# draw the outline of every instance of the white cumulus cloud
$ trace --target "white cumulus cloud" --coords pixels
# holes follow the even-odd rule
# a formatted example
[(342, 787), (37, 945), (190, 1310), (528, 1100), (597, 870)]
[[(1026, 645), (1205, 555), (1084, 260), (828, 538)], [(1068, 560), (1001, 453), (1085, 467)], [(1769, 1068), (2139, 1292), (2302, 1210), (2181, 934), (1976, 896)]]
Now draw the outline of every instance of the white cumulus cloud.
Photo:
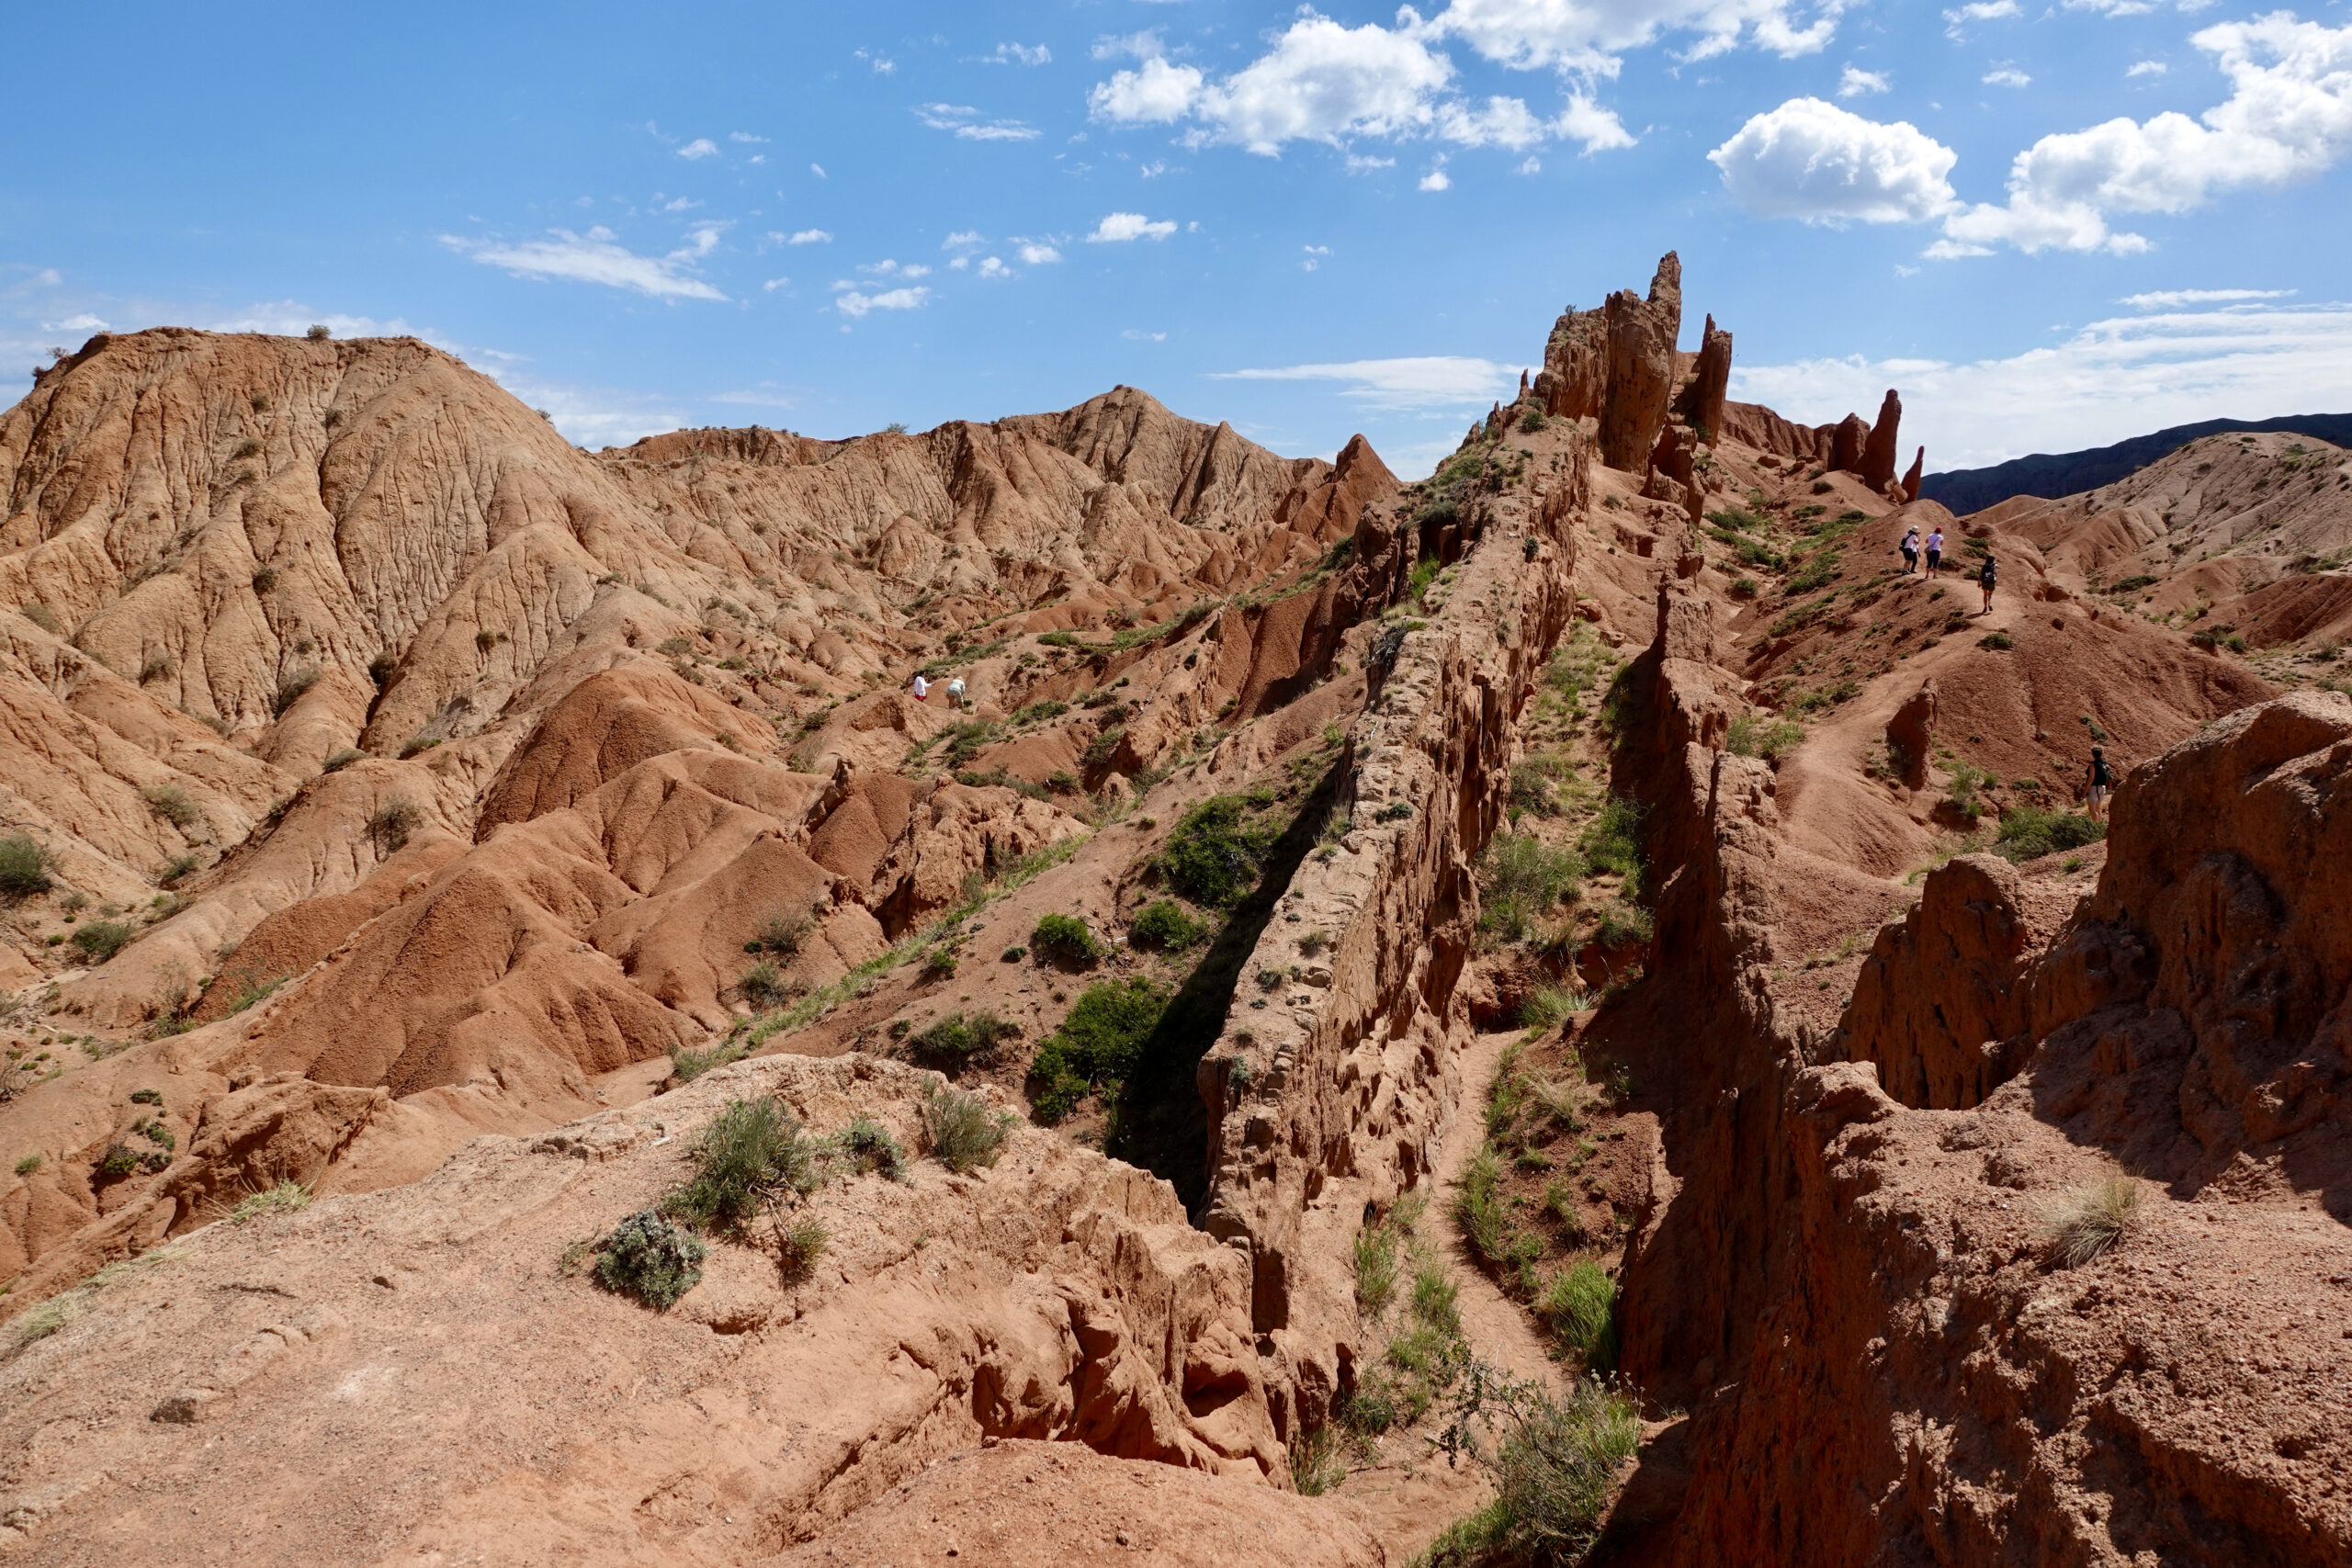
[(978, 276), (984, 278), (1002, 278), (1013, 276), (1012, 269), (999, 257), (991, 255), (981, 259), (978, 270)]
[(1152, 220), (1143, 214), (1124, 211), (1107, 214), (1085, 238), (1090, 243), (1127, 243), (1142, 238), (1163, 240), (1175, 232), (1177, 226), (1173, 220)]
[(1418, 183), (1418, 189), (1423, 192), (1434, 193), (1445, 191), (1451, 187), (1453, 182), (1442, 165), (1433, 167)]
[(1844, 69), (1838, 92), (1839, 97), (1846, 98), (1872, 94), (1883, 94), (1891, 89), (1891, 82), (1885, 73), (1863, 70), (1849, 63)]
[(834, 237), (831, 231), (813, 228), (794, 231), (785, 242), (791, 245), (799, 245), (831, 243)]
[(698, 224), (686, 246), (661, 256), (638, 254), (618, 244), (613, 231), (599, 226), (582, 234), (553, 229), (547, 239), (510, 243), (441, 235), (442, 243), (459, 254), (522, 277), (588, 282), (628, 289), (663, 299), (725, 299), (721, 290), (693, 274), (691, 264), (715, 247), (723, 225)]
[(874, 310), (902, 310), (917, 309), (925, 304), (932, 294), (927, 286), (896, 288), (875, 294), (868, 294), (858, 288), (846, 288), (837, 294), (833, 302), (835, 310), (853, 318), (862, 318)]
[(2352, 25), (2332, 29), (2280, 12), (2245, 21), (2222, 23), (2194, 34), (2191, 42), (2213, 61), (2233, 87), (2230, 98), (2194, 119), (2171, 110), (2142, 122), (2120, 117), (2084, 130), (2045, 136), (2014, 159), (2004, 205), (1980, 204), (1946, 220), (1943, 254), (1979, 254), (2000, 243), (2031, 253), (2046, 248), (2131, 254), (2150, 248), (2144, 237), (2109, 227), (2112, 213), (2182, 214), (2232, 189), (2280, 186), (2324, 172), (2352, 150)]
[(1483, 57), (1520, 69), (1547, 67), (1614, 77), (1623, 53), (1657, 42), (1668, 34), (1693, 35), (1683, 58), (1701, 60), (1723, 53), (1745, 41), (1787, 58), (1817, 52), (1832, 39), (1846, 0), (1826, 0), (1811, 6), (1786, 0), (1454, 0), (1424, 29), (1432, 35), (1459, 37)]
[(1042, 265), (1059, 262), (1063, 259), (1060, 253), (1053, 244), (1038, 242), (1022, 242), (1018, 247), (1018, 254), (1023, 263), (1030, 265)]
[(2153, 60), (2144, 60), (2133, 63), (2126, 72), (2127, 78), (2135, 78), (2144, 76), (2162, 76), (2167, 73), (2168, 67), (2165, 62)]
[(714, 141), (707, 138), (697, 138), (678, 150), (677, 155), (687, 160), (697, 160), (718, 154), (719, 150)]
[(1918, 221), (1938, 216), (1957, 205), (1948, 177), (1958, 155), (1907, 122), (1878, 123), (1817, 98), (1794, 98), (1753, 118), (1707, 157), (1719, 168), (1726, 193), (1743, 209), (1757, 216), (1826, 223)]
[(2003, 66), (1986, 73), (1980, 79), (1984, 85), (2018, 88), (2023, 88), (2030, 84), (2031, 78), (2029, 74), (2013, 67)]
[(2022, 14), (2018, 0), (1975, 0), (1953, 9), (1948, 9), (1942, 12), (1948, 36), (1956, 39), (1963, 38), (1970, 24), (1984, 21), (2017, 18)]

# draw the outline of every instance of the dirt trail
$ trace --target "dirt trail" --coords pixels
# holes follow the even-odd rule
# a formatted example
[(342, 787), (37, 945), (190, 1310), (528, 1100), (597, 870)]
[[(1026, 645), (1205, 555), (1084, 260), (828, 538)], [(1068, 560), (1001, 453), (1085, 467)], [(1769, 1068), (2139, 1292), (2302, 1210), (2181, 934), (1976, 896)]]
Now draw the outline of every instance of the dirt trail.
[(1461, 1107), (1445, 1134), (1436, 1169), (1436, 1198), (1426, 1222), (1429, 1235), (1451, 1261), (1460, 1286), (1458, 1310), (1474, 1355), (1515, 1375), (1557, 1385), (1555, 1368), (1542, 1337), (1536, 1333), (1523, 1310), (1503, 1294), (1491, 1277), (1476, 1264), (1454, 1217), (1453, 1201), (1460, 1177), (1481, 1145), (1485, 1122), (1484, 1110), (1502, 1054), (1523, 1032), (1515, 1030), (1476, 1035), (1464, 1055), (1460, 1068), (1464, 1091)]

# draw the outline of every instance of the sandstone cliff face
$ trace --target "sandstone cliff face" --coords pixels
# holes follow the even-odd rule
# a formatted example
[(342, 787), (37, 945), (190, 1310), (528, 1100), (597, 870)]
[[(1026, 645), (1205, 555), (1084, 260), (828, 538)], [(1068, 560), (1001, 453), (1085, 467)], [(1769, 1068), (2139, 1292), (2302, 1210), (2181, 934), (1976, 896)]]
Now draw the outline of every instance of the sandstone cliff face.
[(1599, 459), (1609, 467), (1629, 470), (1641, 467), (1665, 419), (1677, 378), (1676, 347), (1681, 310), (1679, 258), (1670, 251), (1661, 261), (1645, 299), (1623, 289), (1611, 297), (1605, 307), (1609, 365), (1608, 398), (1600, 412)]

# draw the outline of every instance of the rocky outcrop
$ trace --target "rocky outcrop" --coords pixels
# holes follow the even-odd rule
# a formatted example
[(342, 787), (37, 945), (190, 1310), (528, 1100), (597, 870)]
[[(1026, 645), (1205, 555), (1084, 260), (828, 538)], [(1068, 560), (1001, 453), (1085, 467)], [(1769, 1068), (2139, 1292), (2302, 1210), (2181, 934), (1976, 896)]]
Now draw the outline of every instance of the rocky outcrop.
[(1731, 333), (1717, 329), (1711, 314), (1705, 320), (1701, 346), (1691, 374), (1676, 399), (1675, 416), (1701, 434), (1700, 440), (1711, 444), (1725, 439), (1726, 394), (1732, 362), (1733, 341)]
[[(1510, 726), (1574, 608), (1571, 520), (1583, 512), (1588, 455), (1579, 438), (1574, 460), (1542, 495), (1484, 502), (1442, 614), (1430, 622), (1363, 627), (1374, 679), (1370, 705), (1348, 734), (1349, 777), (1340, 807), (1351, 823), (1331, 857), (1304, 862), (1243, 969), (1299, 973), (1265, 1011), (1236, 1010), (1196, 1071), (1209, 1119), (1208, 1184), (1200, 1223), (1251, 1260), (1253, 1329), (1274, 1348), (1276, 1416), (1285, 1435), (1323, 1424), (1333, 1400), (1351, 1388), (1364, 1354), (1347, 1258), (1357, 1228), (1430, 1175), (1438, 1129), (1464, 1089), (1449, 1065), (1468, 1036), (1467, 1004), (1456, 991), (1476, 928), (1477, 896), (1472, 863), (1503, 816)], [(1378, 553), (1386, 541), (1360, 538), (1360, 548)]]
[(1868, 427), (1867, 438), (1856, 469), (1859, 476), (1874, 492), (1885, 493), (1894, 481), (1899, 455), (1899, 429), (1902, 409), (1896, 390), (1890, 388), (1884, 396), (1876, 422)]
[(1548, 416), (1575, 420), (1599, 417), (1605, 407), (1609, 382), (1608, 334), (1604, 310), (1580, 310), (1570, 308), (1560, 316), (1546, 343), (1544, 366), (1531, 388)]
[(1826, 463), (1831, 454), (1825, 430), (1793, 423), (1764, 405), (1727, 400), (1724, 405), (1722, 430), (1714, 432), (1718, 439), (1728, 439), (1770, 455), (1807, 463)]
[(1871, 426), (1857, 414), (1850, 413), (1829, 431), (1827, 468), (1836, 471), (1859, 471), (1871, 437)]
[(1903, 501), (1906, 503), (1917, 501), (1920, 497), (1924, 468), (1924, 446), (1920, 446), (1916, 453), (1914, 461), (1902, 480)]
[[(790, 1215), (822, 1225), (826, 1247), (812, 1269), (782, 1270), (764, 1220), (740, 1241), (714, 1241), (700, 1283), (666, 1314), (597, 1289), (565, 1248), (648, 1205), (685, 1171), (678, 1151), (729, 1098), (776, 1096), (819, 1136), (866, 1116), (913, 1152), (924, 1147), (915, 1108), (926, 1075), (868, 1058), (778, 1058), (725, 1067), (684, 1092), (529, 1140), (485, 1137), (413, 1189), (318, 1202), (303, 1214), (208, 1229), (87, 1295), (81, 1318), (0, 1367), (0, 1427), (21, 1459), (6, 1478), (11, 1502), (84, 1478), (71, 1500), (6, 1515), (17, 1545), (98, 1559), (138, 1549), (154, 1562), (209, 1534), (203, 1514), (220, 1506), (219, 1535), (253, 1531), (255, 1552), (288, 1562), (529, 1558), (557, 1540), (582, 1563), (745, 1562), (792, 1547), (916, 1479), (927, 1465), (1000, 1437), (1197, 1471), (1219, 1486), (1194, 1498), (1288, 1485), (1250, 1341), (1247, 1260), (1192, 1228), (1166, 1184), (1038, 1130), (1017, 1130), (994, 1167), (960, 1178), (923, 1160), (900, 1183), (877, 1175), (837, 1174)], [(154, 1444), (207, 1454), (202, 1481), (174, 1491), (168, 1533), (153, 1519)], [(1322, 1562), (1378, 1563), (1342, 1513)], [(1312, 1510), (1259, 1507), (1239, 1495), (1227, 1505), (1250, 1529)], [(86, 1436), (70, 1453), (27, 1439), (62, 1422)], [(1025, 1534), (1076, 1546), (1036, 1517)]]
[(1600, 414), (1599, 457), (1609, 468), (1639, 472), (1665, 421), (1676, 382), (1676, 348), (1681, 309), (1679, 262), (1671, 251), (1660, 262), (1645, 299), (1625, 289), (1611, 295), (1604, 307), (1609, 367), (1608, 395)]

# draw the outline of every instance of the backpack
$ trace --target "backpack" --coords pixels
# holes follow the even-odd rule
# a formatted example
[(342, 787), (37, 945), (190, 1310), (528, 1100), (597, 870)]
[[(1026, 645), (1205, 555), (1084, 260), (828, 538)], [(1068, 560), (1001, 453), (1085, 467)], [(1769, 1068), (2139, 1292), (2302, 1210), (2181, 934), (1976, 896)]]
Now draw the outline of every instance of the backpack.
[(1988, 557), (1982, 565), (1979, 575), (1980, 583), (1988, 588), (1995, 586), (1997, 578), (1995, 560)]

